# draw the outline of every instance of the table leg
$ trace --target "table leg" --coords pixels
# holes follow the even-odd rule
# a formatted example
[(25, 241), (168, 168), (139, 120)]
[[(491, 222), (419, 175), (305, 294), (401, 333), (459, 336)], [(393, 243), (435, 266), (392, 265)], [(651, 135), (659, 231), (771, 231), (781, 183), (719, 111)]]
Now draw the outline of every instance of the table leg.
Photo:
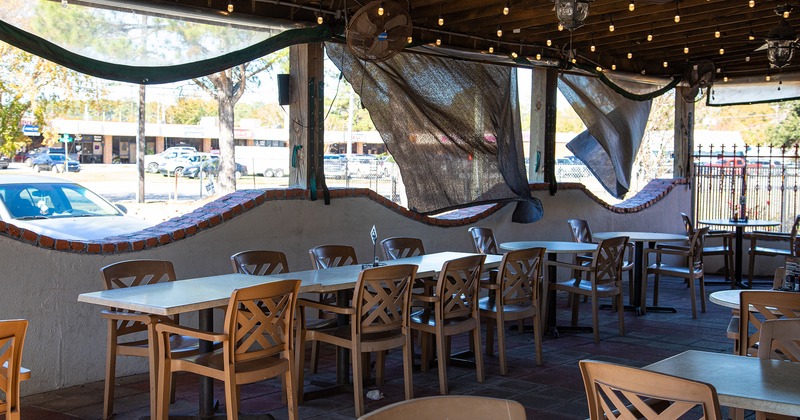
[[(553, 282), (557, 281), (557, 267), (553, 265), (548, 266), (547, 283), (544, 288), (547, 294), (546, 313), (546, 328), (545, 333), (551, 335), (555, 338), (559, 338), (559, 332), (593, 332), (593, 327), (577, 326), (556, 326), (556, 305), (557, 307), (556, 291), (549, 288), (549, 282)], [(553, 252), (547, 252), (548, 261), (557, 261), (557, 254)]]
[[(214, 414), (214, 394), (213, 379), (209, 377), (203, 376), (200, 378), (199, 401), (199, 418), (211, 418)], [(199, 312), (199, 329), (206, 331), (213, 331), (213, 309), (204, 309)], [(213, 343), (202, 339), (199, 344), (199, 352), (205, 353), (213, 351)]]
[[(350, 351), (345, 348), (337, 346), (336, 355), (337, 364), (336, 373), (336, 383), (332, 384), (312, 380), (312, 384), (322, 387), (321, 389), (305, 392), (303, 398), (306, 401), (318, 398), (325, 397), (341, 392), (352, 392), (352, 387), (349, 380), (350, 364)], [(345, 306), (349, 305), (351, 290), (338, 290), (336, 298), (336, 306)], [(350, 320), (348, 315), (336, 314), (337, 326), (348, 325)], [(367, 367), (366, 372), (370, 371)]]
[[(644, 294), (644, 281), (646, 274), (644, 264), (644, 241), (634, 241), (634, 271), (633, 276), (634, 288), (634, 292), (629, 305), (624, 305), (624, 310), (635, 312), (636, 315), (645, 315), (647, 311), (659, 312), (676, 313), (676, 309), (672, 307), (646, 306), (646, 297)], [(600, 306), (601, 309), (608, 309), (612, 305), (605, 304)], [(652, 248), (656, 242), (648, 242), (648, 248)]]
[(743, 242), (744, 226), (736, 226), (735, 231), (735, 252), (734, 275), (736, 284), (740, 287), (749, 289), (753, 286), (750, 284), (744, 285), (742, 275), (742, 268)]

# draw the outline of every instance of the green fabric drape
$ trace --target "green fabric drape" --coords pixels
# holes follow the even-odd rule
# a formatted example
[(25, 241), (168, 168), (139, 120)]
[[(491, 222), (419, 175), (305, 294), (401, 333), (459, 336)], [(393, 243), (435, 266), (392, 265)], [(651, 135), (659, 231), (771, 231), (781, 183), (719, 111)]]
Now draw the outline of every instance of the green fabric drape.
[(259, 58), (292, 45), (323, 42), (331, 38), (331, 29), (326, 25), (319, 25), (306, 28), (288, 30), (252, 46), (217, 57), (191, 63), (169, 66), (132, 66), (115, 64), (92, 59), (69, 51), (42, 38), (27, 32), (0, 20), (0, 39), (18, 48), (79, 72), (101, 78), (143, 85), (168, 83), (200, 77), (227, 69)]

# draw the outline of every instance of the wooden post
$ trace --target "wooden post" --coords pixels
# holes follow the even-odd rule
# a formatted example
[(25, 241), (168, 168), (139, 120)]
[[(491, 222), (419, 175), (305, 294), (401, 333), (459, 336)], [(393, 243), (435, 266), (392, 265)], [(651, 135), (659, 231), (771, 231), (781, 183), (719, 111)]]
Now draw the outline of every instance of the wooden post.
[(544, 160), (544, 181), (550, 184), (549, 193), (554, 196), (558, 188), (555, 175), (555, 150), (557, 114), (557, 93), (558, 69), (546, 69), (545, 94), (545, 101)]
[(289, 182), (289, 187), (309, 188), (309, 176), (313, 163), (312, 156), (318, 160), (319, 169), (321, 170), (323, 157), (312, 153), (316, 146), (316, 138), (310, 137), (313, 130), (309, 130), (309, 124), (312, 119), (308, 114), (309, 104), (309, 81), (313, 79), (321, 82), (324, 78), (323, 67), (323, 44), (301, 44), (290, 47), (290, 109), (289, 143), (290, 153), (295, 153), (296, 146), (303, 147), (296, 152), (296, 159), (297, 167), (290, 167)]
[(673, 150), (674, 157), (673, 164), (674, 178), (691, 178), (693, 171), (693, 161), (692, 157), (693, 147), (693, 136), (695, 105), (695, 102), (687, 102), (683, 99), (682, 90), (689, 88), (676, 86), (675, 101), (674, 146)]
[(546, 102), (547, 70), (543, 68), (534, 68), (532, 72), (531, 91), (531, 111), (528, 174), (528, 182), (533, 183), (544, 182), (544, 154), (545, 148)]

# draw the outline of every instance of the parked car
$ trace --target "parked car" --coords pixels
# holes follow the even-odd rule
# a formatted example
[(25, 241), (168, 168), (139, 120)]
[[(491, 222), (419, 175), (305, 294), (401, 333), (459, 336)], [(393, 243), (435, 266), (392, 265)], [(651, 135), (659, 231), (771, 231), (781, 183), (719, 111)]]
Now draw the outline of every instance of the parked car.
[(147, 172), (154, 173), (158, 173), (160, 164), (167, 160), (190, 155), (198, 152), (194, 146), (175, 146), (168, 148), (159, 154), (149, 155), (145, 155), (145, 160), (144, 165)]
[(31, 150), (26, 152), (21, 152), (16, 155), (14, 159), (16, 161), (25, 163), (29, 167), (33, 166), (33, 162), (35, 158), (43, 154), (64, 154), (64, 149), (61, 147), (49, 147), (43, 146)]
[(326, 177), (337, 178), (344, 178), (348, 176), (347, 166), (347, 162), (346, 158), (342, 155), (324, 155), (324, 172)]
[(34, 158), (32, 163), (34, 171), (38, 173), (44, 170), (58, 173), (65, 172), (65, 164), (69, 172), (78, 172), (81, 170), (80, 163), (72, 158), (68, 158), (63, 154), (51, 154), (47, 153), (45, 154), (41, 154)]
[(147, 222), (125, 215), (126, 209), (122, 206), (115, 206), (93, 192), (78, 184), (64, 179), (31, 175), (9, 175), (0, 177), (0, 220), (31, 231), (57, 239), (74, 240), (82, 240), (99, 239), (136, 232), (152, 225)]
[(347, 172), (348, 176), (359, 178), (382, 176), (383, 174), (379, 167), (383, 163), (375, 155), (353, 155), (346, 161), (347, 167)]
[(11, 159), (5, 156), (0, 156), (0, 169), (6, 169), (9, 167)]
[[(195, 162), (190, 165), (183, 168), (181, 176), (194, 179), (199, 177), (201, 166), (203, 170), (204, 177), (211, 175), (217, 176), (219, 171), (219, 157), (212, 155), (209, 159), (199, 162)], [(236, 162), (235, 176), (237, 179), (248, 174), (247, 166), (237, 163)]]
[(187, 155), (180, 156), (170, 159), (166, 159), (159, 165), (158, 172), (164, 176), (180, 176), (185, 167), (213, 158), (212, 155), (207, 153), (194, 153)]

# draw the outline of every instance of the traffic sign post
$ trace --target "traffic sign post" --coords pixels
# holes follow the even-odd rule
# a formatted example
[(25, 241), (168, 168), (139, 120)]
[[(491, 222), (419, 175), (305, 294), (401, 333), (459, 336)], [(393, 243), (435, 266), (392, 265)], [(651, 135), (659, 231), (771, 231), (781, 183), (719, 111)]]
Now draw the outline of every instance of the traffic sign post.
[(59, 141), (64, 143), (64, 172), (68, 174), (68, 162), (69, 158), (68, 151), (68, 143), (72, 142), (73, 140), (67, 133), (63, 134), (61, 138), (59, 138)]

